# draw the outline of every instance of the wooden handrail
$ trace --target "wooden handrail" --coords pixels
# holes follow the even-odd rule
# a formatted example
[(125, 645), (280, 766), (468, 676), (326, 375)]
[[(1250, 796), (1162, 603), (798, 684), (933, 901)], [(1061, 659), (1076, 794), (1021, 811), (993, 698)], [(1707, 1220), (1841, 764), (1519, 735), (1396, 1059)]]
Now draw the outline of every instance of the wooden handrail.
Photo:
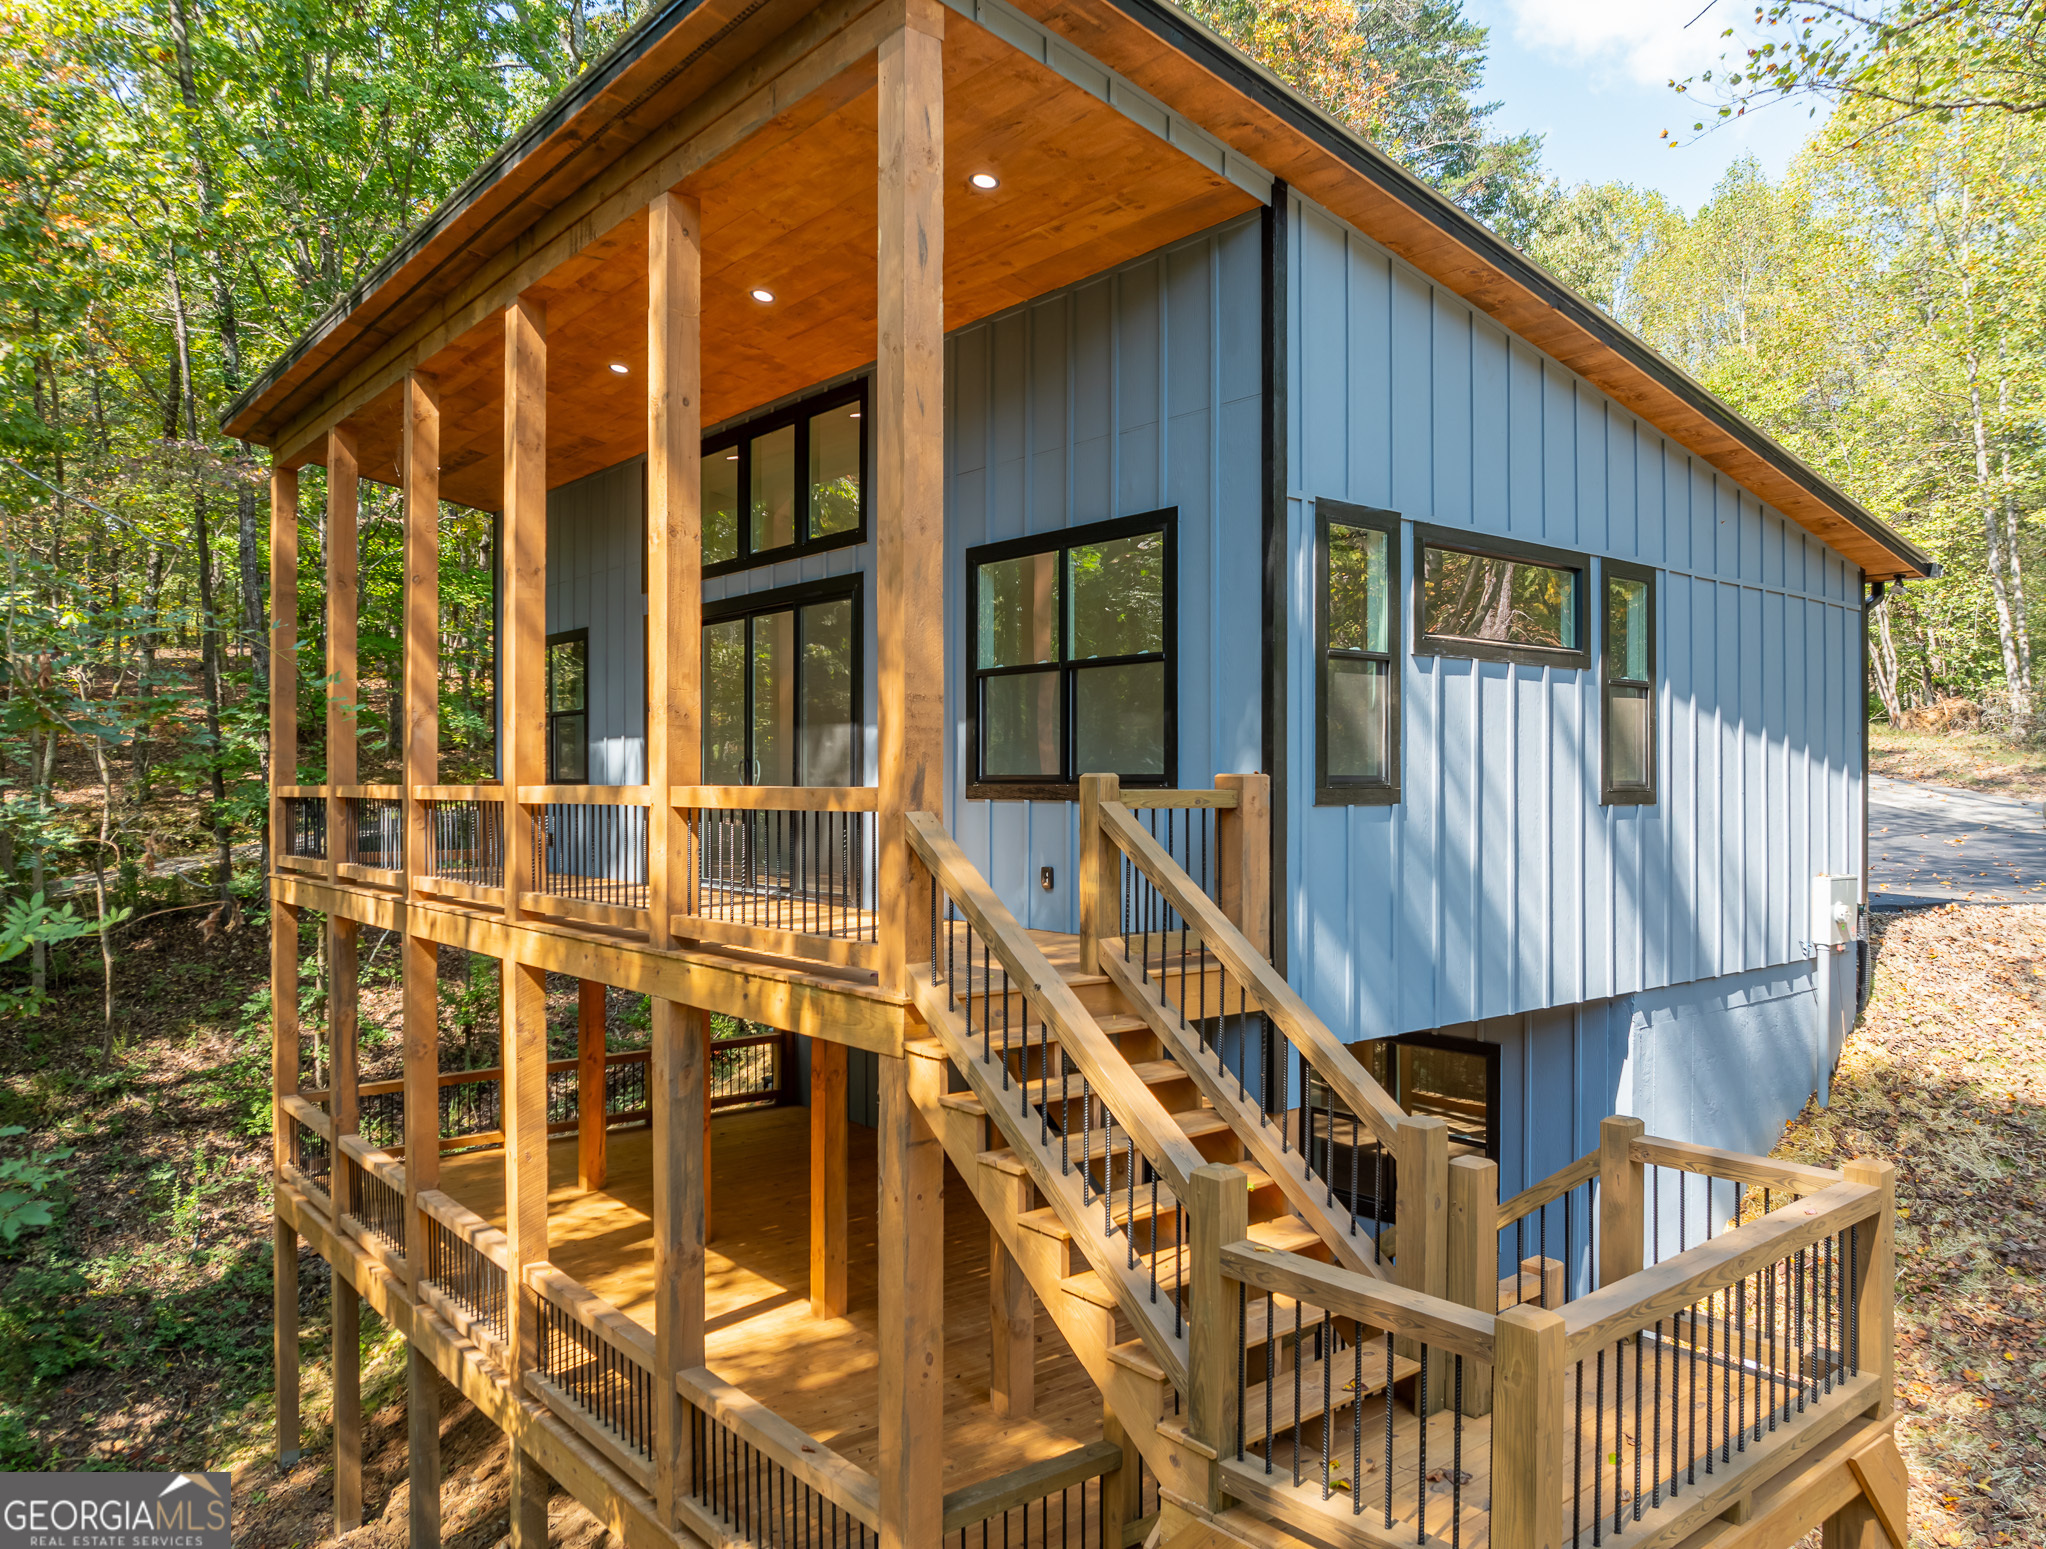
[(329, 793), (329, 787), (322, 785), (284, 785), (275, 788), (273, 794), (280, 798), (291, 799), (324, 799)]
[(952, 1490), (945, 1495), (942, 1533), (946, 1536), (1025, 1504), (1120, 1469), (1123, 1460), (1122, 1447), (1105, 1440), (1080, 1445), (1053, 1457), (1026, 1464), (1016, 1470)]
[(670, 804), (677, 809), (866, 812), (878, 811), (880, 793), (877, 787), (824, 787), (694, 785), (671, 787)]
[(1594, 1150), (1500, 1204), (1498, 1208), (1497, 1229), (1502, 1230), (1573, 1189), (1598, 1177), (1600, 1155)]
[(1223, 1276), (1440, 1349), (1490, 1364), (1495, 1356), (1496, 1316), (1304, 1256), (1264, 1247), (1250, 1240), (1224, 1246), (1221, 1256)]
[(326, 1111), (317, 1107), (304, 1096), (297, 1094), (288, 1094), (279, 1101), (283, 1110), (303, 1127), (308, 1129), (332, 1143), (334, 1134), (332, 1120)]
[(677, 1372), (676, 1389), (686, 1401), (738, 1435), (763, 1454), (868, 1527), (879, 1531), (880, 1506), (878, 1480), (705, 1367), (694, 1367)]
[(1177, 1197), (1185, 1199), (1193, 1171), (1206, 1160), (1165, 1110), (1151, 1089), (1138, 1080), (1127, 1061), (1036, 944), (994, 894), (937, 818), (925, 812), (906, 814), (909, 843), (1001, 963), (1018, 989), (1052, 1028), (1064, 1052), (1077, 1066)]
[(508, 1266), (508, 1240), (502, 1231), (489, 1225), (482, 1217), (442, 1191), (422, 1189), (415, 1197), (419, 1207), (487, 1260), (502, 1269)]
[(1843, 1181), (1843, 1172), (1649, 1136), (1644, 1136), (1631, 1141), (1628, 1153), (1633, 1161), (1756, 1186), (1804, 1194), (1816, 1193)]
[(652, 789), (647, 785), (621, 786), (584, 784), (580, 785), (526, 785), (517, 788), (517, 801), (523, 805), (646, 806), (652, 802)]
[(348, 799), (401, 800), (406, 794), (406, 786), (394, 784), (354, 784), (328, 787), (328, 795)]
[(543, 1262), (526, 1267), (525, 1278), (528, 1287), (649, 1372), (654, 1368), (655, 1348), (653, 1335), (629, 1315), (550, 1265)]
[(1230, 788), (1162, 790), (1134, 790), (1124, 787), (1120, 795), (1121, 804), (1130, 809), (1235, 809), (1239, 804), (1239, 792)]
[(472, 801), (501, 803), (506, 797), (505, 787), (500, 782), (486, 782), (468, 785), (417, 785), (409, 788), (410, 799), (432, 801)]
[(1568, 1361), (1675, 1315), (1769, 1265), (1881, 1213), (1881, 1192), (1870, 1185), (1838, 1182), (1820, 1192), (1785, 1205), (1756, 1220), (1737, 1226), (1695, 1247), (1574, 1300), (1562, 1307)]
[(405, 1176), (402, 1162), (381, 1149), (369, 1145), (356, 1134), (344, 1134), (337, 1141), (337, 1149), (365, 1171), (371, 1173), (401, 1194), (405, 1191)]
[(1192, 932), (1259, 1005), (1349, 1109), (1367, 1123), (1379, 1144), (1392, 1148), (1398, 1125), (1405, 1113), (1306, 1004), (1263, 955), (1231, 924), (1218, 905), (1196, 886), (1121, 801), (1100, 803), (1102, 830), (1173, 906)]

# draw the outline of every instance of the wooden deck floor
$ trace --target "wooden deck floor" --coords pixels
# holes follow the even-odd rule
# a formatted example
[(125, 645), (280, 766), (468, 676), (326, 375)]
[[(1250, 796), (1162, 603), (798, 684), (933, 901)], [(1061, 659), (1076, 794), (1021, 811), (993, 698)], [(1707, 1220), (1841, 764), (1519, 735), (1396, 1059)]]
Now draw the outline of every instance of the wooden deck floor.
[[(851, 1126), (849, 1316), (814, 1320), (808, 1307), (808, 1110), (794, 1107), (720, 1115), (713, 1124), (712, 1237), (707, 1256), (708, 1364), (715, 1372), (867, 1470), (878, 1467), (875, 1170), (873, 1131)], [(1023, 1421), (998, 1418), (989, 1404), (988, 1227), (978, 1206), (955, 1174), (947, 1177), (945, 1228), (945, 1321), (946, 1491), (1045, 1458), (1101, 1435), (1100, 1396), (1040, 1307), (1037, 1322), (1036, 1413)], [(550, 1256), (556, 1267), (650, 1327), (652, 1294), (650, 1131), (629, 1129), (610, 1135), (610, 1186), (589, 1195), (577, 1189), (573, 1135), (550, 1146)], [(502, 1152), (490, 1151), (444, 1161), (442, 1189), (494, 1224), (503, 1226)]]

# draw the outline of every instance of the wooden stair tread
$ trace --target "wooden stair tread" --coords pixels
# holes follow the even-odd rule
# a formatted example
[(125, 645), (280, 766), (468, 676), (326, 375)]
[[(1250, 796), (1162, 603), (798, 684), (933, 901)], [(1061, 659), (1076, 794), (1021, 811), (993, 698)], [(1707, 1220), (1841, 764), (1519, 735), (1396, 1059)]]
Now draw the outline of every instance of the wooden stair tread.
[[(1083, 1097), (1085, 1078), (1077, 1071), (1046, 1084), (1041, 1084), (1034, 1079), (1029, 1082), (1032, 1107), (1044, 1100), (1039, 1093), (1049, 1092), (1049, 1102), (1078, 1101)], [(1183, 1082), (1190, 1079), (1174, 1060), (1159, 1059), (1134, 1063), (1129, 1067), (1145, 1086), (1152, 1088)], [(946, 1107), (981, 1117), (986, 1117), (986, 1109), (978, 1095), (971, 1092), (947, 1093), (940, 1101)], [(1016, 1091), (1013, 1077), (1010, 1092)]]
[(1149, 1380), (1161, 1383), (1168, 1381), (1168, 1373), (1155, 1359), (1140, 1338), (1108, 1347), (1109, 1360)]
[[(1270, 1384), (1277, 1389), (1277, 1405), (1269, 1416), (1275, 1436), (1291, 1431), (1296, 1423), (1319, 1418), (1323, 1412), (1324, 1361), (1310, 1358), (1299, 1363), (1300, 1394), (1297, 1415), (1293, 1397), (1294, 1371), (1278, 1371)], [(1332, 1408), (1338, 1412), (1361, 1399), (1384, 1393), (1385, 1369), (1382, 1347), (1365, 1346), (1362, 1390), (1352, 1390), (1349, 1385), (1356, 1379), (1356, 1357), (1350, 1349), (1335, 1353), (1331, 1388)], [(1243, 1391), (1243, 1432), (1246, 1444), (1264, 1440), (1267, 1421), (1267, 1384), (1261, 1380), (1247, 1384)], [(1419, 1360), (1396, 1356), (1392, 1367), (1395, 1385), (1419, 1374)], [(1235, 1425), (1234, 1401), (1229, 1406), (1229, 1423)], [(1261, 1363), (1252, 1363), (1253, 1369), (1261, 1375)]]
[[(1018, 1218), (1018, 1224), (1028, 1229), (1063, 1242), (1070, 1242), (1072, 1234), (1055, 1208), (1046, 1206), (1023, 1213)], [(1271, 1186), (1273, 1181), (1254, 1162), (1239, 1161), (1220, 1165), (1231, 1166), (1245, 1175), (1248, 1190), (1254, 1191)], [(1147, 1222), (1151, 1214), (1150, 1192), (1147, 1185), (1139, 1185), (1134, 1219)], [(1112, 1219), (1119, 1225), (1130, 1219), (1127, 1190), (1118, 1192), (1117, 1199), (1121, 1202), (1112, 1206)], [(1161, 1214), (1176, 1207), (1161, 1193), (1159, 1208)]]
[[(1249, 1225), (1249, 1240), (1278, 1251), (1298, 1252), (1320, 1244), (1318, 1233), (1294, 1216)], [(1062, 1280), (1060, 1289), (1096, 1306), (1111, 1308), (1116, 1305), (1113, 1289), (1103, 1283), (1097, 1272), (1089, 1269)], [(1155, 1256), (1156, 1283), (1162, 1293), (1176, 1287), (1189, 1271), (1188, 1256), (1176, 1245), (1162, 1246)], [(1153, 1270), (1153, 1256), (1141, 1252), (1136, 1255), (1137, 1269), (1131, 1273), (1143, 1275), (1147, 1281)]]

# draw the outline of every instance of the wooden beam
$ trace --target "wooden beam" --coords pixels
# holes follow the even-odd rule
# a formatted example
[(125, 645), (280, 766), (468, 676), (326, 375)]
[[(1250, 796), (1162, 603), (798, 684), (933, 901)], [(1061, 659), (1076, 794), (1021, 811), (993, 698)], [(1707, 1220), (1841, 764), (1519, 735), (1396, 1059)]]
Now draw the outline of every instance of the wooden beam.
[[(1026, 1419), (1034, 1412), (1034, 1296), (1023, 1269), (1006, 1246), (999, 1230), (989, 1223), (990, 1401), (995, 1414), (1012, 1419)], [(1010, 1215), (1020, 1218), (1035, 1206), (1035, 1188), (1027, 1173), (1003, 1176)], [(989, 1150), (1004, 1143), (991, 1137)]]
[(1119, 778), (1116, 774), (1082, 773), (1079, 782), (1080, 851), (1078, 881), (1079, 933), (1079, 966), (1082, 973), (1100, 972), (1100, 942), (1103, 936), (1114, 936), (1120, 932), (1120, 854), (1101, 828), (1100, 809), (1103, 802), (1120, 800)]
[(810, 1072), (810, 1302), (814, 1318), (843, 1317), (848, 1310), (847, 1241), (849, 1148), (849, 1122), (847, 1116), (848, 1052), (846, 1045), (812, 1038), (809, 1042)]
[(647, 783), (661, 797), (649, 805), (649, 941), (658, 948), (674, 945), (673, 918), (684, 906), (690, 850), (687, 823), (664, 795), (677, 785), (694, 785), (701, 777), (701, 296), (701, 210), (696, 200), (663, 193), (649, 207), (647, 535)]
[(707, 1238), (706, 1172), (708, 1168), (710, 1015), (701, 1009), (663, 1000), (654, 1000), (649, 1078), (653, 1133), (652, 1222), (654, 1305), (654, 1383), (660, 1397), (655, 1410), (655, 1493), (662, 1522), (672, 1527), (679, 1522), (677, 1503), (691, 1491), (686, 1414), (674, 1380), (680, 1372), (702, 1366), (705, 1359), (705, 1245)]
[(1565, 1346), (1563, 1321), (1557, 1312), (1522, 1306), (1498, 1315), (1495, 1327), (1495, 1376), (1492, 1540), (1497, 1549), (1553, 1549), (1562, 1542), (1565, 1458)]
[(605, 1056), (607, 1044), (606, 1001), (608, 986), (597, 980), (579, 978), (577, 1028), (577, 1123), (578, 1187), (586, 1193), (604, 1189), (607, 1177), (607, 1139), (605, 1085)]
[[(1237, 1297), (1226, 1294), (1222, 1256), (1224, 1248), (1248, 1237), (1248, 1196), (1242, 1172), (1232, 1167), (1207, 1163), (1193, 1172), (1189, 1197), (1188, 1372), (1188, 1423), (1196, 1440), (1219, 1457), (1230, 1434), (1230, 1402), (1234, 1397), (1239, 1344), (1236, 1324)], [(1219, 1471), (1208, 1466), (1206, 1508), (1212, 1512), (1226, 1507)]]
[(942, 1480), (944, 1459), (943, 1202), (945, 1155), (909, 1088), (913, 1078), (930, 1084), (933, 1107), (940, 1094), (936, 1075), (922, 1067), (936, 1063), (898, 1058), (880, 1060), (878, 1244), (880, 1549), (938, 1549), (942, 1538), (943, 1498), (934, 1481)]
[(1874, 1414), (1886, 1419), (1895, 1408), (1894, 1300), (1895, 1296), (1895, 1164), (1881, 1159), (1853, 1159), (1842, 1169), (1844, 1180), (1878, 1189), (1881, 1210), (1873, 1229), (1865, 1224), (1854, 1229), (1851, 1240), (1852, 1271), (1860, 1289), (1859, 1320), (1854, 1333), (1857, 1366), (1878, 1376), (1881, 1396)]
[(1646, 1127), (1640, 1119), (1617, 1115), (1604, 1118), (1600, 1124), (1598, 1196), (1600, 1289), (1609, 1288), (1642, 1269), (1645, 1248), (1644, 1165), (1632, 1155), (1633, 1143), (1641, 1137)]
[(944, 10), (937, 0), (902, 0), (902, 24), (887, 34), (879, 48), (877, 334), (873, 403), (873, 496), (878, 657), (879, 824), (880, 982), (884, 988), (907, 993), (907, 965), (928, 957), (930, 928), (927, 883), (920, 884), (903, 821), (910, 811), (943, 816), (945, 713), (943, 628), (945, 583), (943, 418), (944, 124), (943, 75)]
[(286, 831), (283, 803), (275, 794), (278, 788), (297, 784), (297, 696), (298, 688), (297, 633), (299, 525), (299, 475), (297, 469), (274, 464), (271, 477), (270, 574), (270, 660), (269, 705), (270, 773), (272, 794), (268, 840), (272, 856), (282, 848)]
[(547, 1549), (549, 1534), (548, 1500), (553, 1482), (535, 1455), (515, 1439), (510, 1448), (510, 1497), (509, 1543), (512, 1549)]
[[(544, 309), (536, 302), (520, 296), (504, 312), (502, 583), (504, 600), (500, 650), (503, 702), (499, 718), (500, 774), (507, 788), (544, 783), (546, 775), (546, 481), (546, 350)], [(521, 918), (518, 894), (532, 874), (533, 836), (525, 809), (509, 798), (504, 805), (505, 917), (514, 922)]]
[[(362, 1425), (360, 1337), (360, 1296), (357, 1288), (338, 1274), (331, 1278), (332, 1416), (335, 1453), (333, 1495), (336, 1534), (347, 1534), (362, 1525)], [(338, 1187), (341, 1171), (338, 1154), (331, 1178)]]
[[(326, 783), (330, 788), (358, 783), (357, 714), (357, 638), (359, 602), (358, 475), (354, 438), (345, 427), (329, 432), (327, 450), (328, 485), (325, 548), (327, 632), (326, 687)], [(340, 797), (329, 797), (326, 840), (328, 875), (338, 879), (338, 867), (348, 856), (348, 804)]]
[(441, 1494), (442, 1476), (440, 1438), (440, 1374), (420, 1343), (407, 1341), (408, 1508), (408, 1549), (438, 1549), (441, 1544)]
[(514, 1391), (522, 1391), (523, 1376), (537, 1365), (537, 1299), (526, 1279), (526, 1268), (547, 1262), (548, 1255), (545, 970), (515, 961), (503, 961), (500, 1105), (504, 1132), (505, 1200), (508, 1282), (515, 1290), (509, 1301), (509, 1341)]
[(276, 1404), (277, 1462), (282, 1471), (295, 1467), (301, 1455), (299, 1410), (300, 1390), (299, 1330), (299, 1237), (293, 1225), (282, 1214), (273, 1217), (273, 1358)]
[[(1449, 1300), (1489, 1315), (1499, 1308), (1498, 1241), (1498, 1164), (1485, 1158), (1464, 1156), (1449, 1162), (1446, 1289)], [(1469, 1362), (1464, 1373), (1464, 1414), (1476, 1416), (1492, 1412), (1492, 1370), (1481, 1363)]]
[(1236, 793), (1236, 806), (1219, 810), (1216, 815), (1217, 873), (1217, 901), (1224, 914), (1256, 949), (1269, 958), (1271, 951), (1271, 779), (1267, 773), (1217, 775), (1215, 788)]
[[(1395, 1218), (1399, 1249), (1393, 1268), (1399, 1285), (1435, 1298), (1446, 1298), (1448, 1247), (1448, 1140), (1446, 1124), (1441, 1118), (1402, 1116), (1396, 1125), (1396, 1193)], [(1431, 1415), (1441, 1407), (1448, 1389), (1446, 1362), (1439, 1360), (1432, 1365), (1425, 1405)], [(1410, 1357), (1417, 1355), (1417, 1344), (1402, 1340), (1397, 1353)]]

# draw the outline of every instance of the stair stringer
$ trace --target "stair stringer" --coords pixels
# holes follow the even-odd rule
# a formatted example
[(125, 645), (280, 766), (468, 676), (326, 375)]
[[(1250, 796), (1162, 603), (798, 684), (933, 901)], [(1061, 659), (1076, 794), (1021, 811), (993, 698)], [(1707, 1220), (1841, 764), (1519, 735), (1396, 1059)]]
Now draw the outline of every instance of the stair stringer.
[(1210, 1059), (1197, 1032), (1163, 996), (1160, 987), (1128, 962), (1120, 939), (1102, 941), (1099, 961), (1101, 968), (1213, 1108), (1223, 1117), (1254, 1159), (1278, 1185), (1292, 1210), (1321, 1238), (1344, 1268), (1379, 1279), (1390, 1279), (1390, 1264), (1373, 1263), (1368, 1238), (1353, 1237), (1342, 1220), (1327, 1206), (1327, 1186), (1312, 1177), (1299, 1150), (1279, 1145), (1275, 1128), (1257, 1106), (1234, 1087), (1218, 1052)]

